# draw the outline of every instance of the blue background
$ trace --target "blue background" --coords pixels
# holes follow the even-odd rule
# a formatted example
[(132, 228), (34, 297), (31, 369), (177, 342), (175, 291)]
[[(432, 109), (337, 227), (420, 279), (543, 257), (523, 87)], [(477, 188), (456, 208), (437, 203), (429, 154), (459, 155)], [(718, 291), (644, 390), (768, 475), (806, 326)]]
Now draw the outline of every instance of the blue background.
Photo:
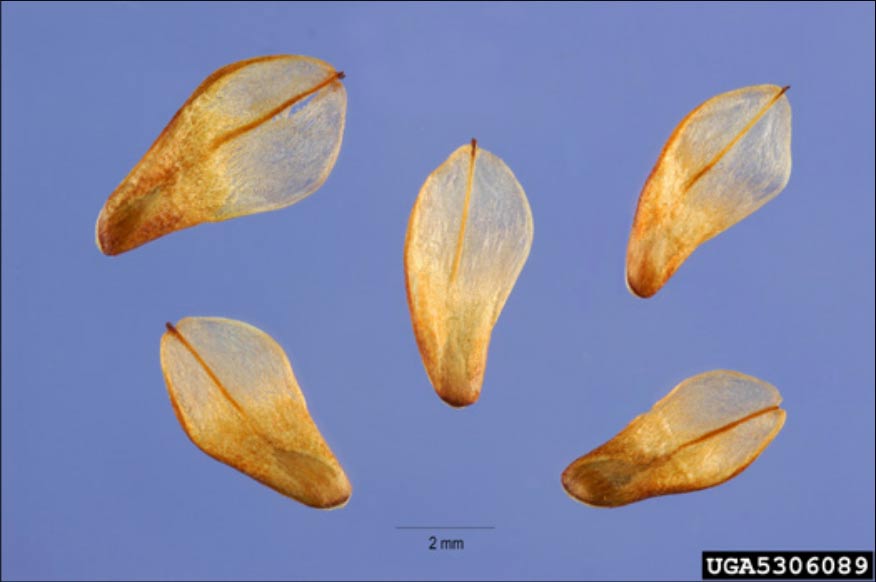
[[(872, 549), (874, 545), (874, 4), (669, 5), (435, 4), (4, 4), (2, 27), (2, 573), (4, 578), (699, 578), (702, 549)], [(198, 84), (220, 65), (272, 53), (312, 54), (347, 72), (348, 123), (338, 163), (322, 190), (291, 208), (174, 233), (117, 258), (103, 257), (94, 245), (94, 223), (104, 202)], [(424, 178), (471, 136), (508, 163), (527, 192), (536, 224), (533, 251), (494, 331), (482, 399), (469, 409), (454, 410), (441, 403), (428, 382), (414, 341), (404, 291), (402, 248), (409, 213)], [(315, 420), (355, 486), (347, 508), (325, 513), (299, 505), (199, 452), (174, 418), (160, 370), (158, 348), (165, 323), (190, 315), (217, 315), (245, 320), (267, 331), (287, 350)], [(654, 299), (630, 296), (623, 281), (625, 248), (639, 191), (671, 130), (690, 109), (720, 92), (758, 83), (791, 84), (794, 170), (785, 192), (754, 215), (699, 249)], [(563, 494), (559, 475), (569, 462), (607, 440), (686, 377), (715, 368), (734, 369), (763, 378), (781, 389), (787, 425), (759, 459), (739, 477), (717, 488), (604, 511), (578, 504)], [(427, 537), (464, 538), (464, 551), (428, 551)], [(402, 525), (496, 526), (492, 531), (397, 530)]]

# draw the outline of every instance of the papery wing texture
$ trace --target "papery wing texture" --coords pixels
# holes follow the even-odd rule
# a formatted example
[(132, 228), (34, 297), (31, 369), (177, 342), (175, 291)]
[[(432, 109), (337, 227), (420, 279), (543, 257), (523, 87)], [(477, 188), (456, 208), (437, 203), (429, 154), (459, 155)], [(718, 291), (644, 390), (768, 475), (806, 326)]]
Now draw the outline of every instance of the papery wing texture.
[(465, 406), (477, 401), (481, 390), (491, 332), (529, 254), (533, 236), (532, 218), (525, 192), (511, 171), (500, 158), (478, 147), (474, 139), (471, 144), (460, 147), (426, 179), (410, 216), (404, 255), (408, 299), (416, 338), (429, 377), (438, 395), (451, 406)]
[(562, 476), (563, 486), (571, 496), (590, 505), (609, 507), (624, 505), (654, 496), (693, 491), (717, 485), (737, 475), (753, 462), (780, 430), (785, 420), (785, 412), (779, 408), (781, 397), (773, 386), (756, 378), (735, 372), (719, 370), (705, 373), (685, 380), (644, 414), (635, 419), (613, 439), (570, 464)]
[(228, 65), (209, 76), (183, 105), (147, 153), (111, 195), (100, 214), (96, 227), (97, 246), (108, 256), (122, 253), (169, 233), (205, 222), (213, 222), (289, 206), (317, 190), (325, 182), (338, 157), (345, 123), (346, 92), (340, 80), (344, 76), (327, 63), (309, 57), (280, 55), (256, 58)]
[(787, 89), (772, 85), (759, 85), (728, 92), (708, 100), (689, 114), (673, 132), (641, 193), (628, 246), (626, 271), (628, 286), (633, 293), (641, 297), (653, 296), (698, 246), (748, 216), (780, 193), (789, 180), (791, 169), (791, 109), (785, 93)]
[(307, 505), (319, 508), (331, 508), (344, 505), (352, 493), (350, 483), (310, 416), (305, 401), (284, 351), (273, 339), (260, 330), (245, 323), (226, 318), (184, 318), (175, 327), (169, 324), (161, 342), (161, 363), (171, 400), (180, 423), (193, 442), (206, 453), (274, 489)]

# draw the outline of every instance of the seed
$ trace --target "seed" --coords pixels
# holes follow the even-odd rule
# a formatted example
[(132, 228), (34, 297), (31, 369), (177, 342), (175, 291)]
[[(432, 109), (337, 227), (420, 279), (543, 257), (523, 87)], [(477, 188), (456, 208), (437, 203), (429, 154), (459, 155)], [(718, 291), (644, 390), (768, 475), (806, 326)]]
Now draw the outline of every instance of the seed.
[(754, 461), (782, 428), (786, 412), (778, 407), (782, 399), (775, 387), (758, 379), (736, 372), (719, 370), (698, 375), (683, 381), (646, 413), (636, 418), (614, 438), (570, 464), (562, 476), (563, 487), (572, 497), (589, 505), (604, 507), (621, 506), (655, 496), (694, 491), (718, 485), (738, 475)]
[(219, 318), (192, 317), (182, 319), (175, 327), (169, 323), (161, 342), (161, 363), (173, 408), (181, 425), (191, 440), (208, 455), (233, 467), (283, 494), (310, 506), (325, 509), (343, 506), (351, 496), (351, 486), (344, 472), (309, 415), (305, 401), (285, 353), (272, 338), (260, 330), (243, 322)]
[(645, 298), (655, 294), (699, 245), (722, 232), (754, 212), (781, 192), (789, 180), (791, 168), (791, 110), (786, 94), (788, 87), (760, 85), (740, 89), (719, 95), (705, 102), (686, 116), (674, 131), (665, 146), (641, 193), (628, 246), (626, 267), (628, 287), (635, 295)]
[(340, 80), (345, 76), (326, 63), (309, 57), (280, 55), (255, 58), (225, 66), (208, 77), (192, 94), (137, 165), (110, 196), (100, 214), (96, 226), (96, 243), (106, 255), (120, 254), (167, 234), (205, 222), (217, 222), (240, 216), (278, 209), (292, 204), (315, 192), (326, 180), (338, 156), (345, 124), (346, 92)]
[(511, 171), (500, 158), (482, 149), (472, 140), (471, 144), (460, 147), (426, 179), (412, 211), (408, 227), (404, 256), (408, 300), (415, 334), (427, 373), (438, 395), (451, 406), (460, 407), (474, 403), (480, 395), (492, 330), (528, 256), (533, 238), (532, 218), (525, 192)]

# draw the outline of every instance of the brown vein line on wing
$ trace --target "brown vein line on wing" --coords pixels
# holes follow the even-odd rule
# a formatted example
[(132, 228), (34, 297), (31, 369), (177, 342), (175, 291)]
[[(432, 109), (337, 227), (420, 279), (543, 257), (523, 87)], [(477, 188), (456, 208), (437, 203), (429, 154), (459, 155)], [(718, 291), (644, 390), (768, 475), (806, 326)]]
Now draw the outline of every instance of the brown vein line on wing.
[(647, 464), (661, 464), (671, 458), (684, 449), (699, 444), (716, 436), (724, 432), (728, 432), (738, 426), (758, 417), (781, 409), (776, 405), (759, 410), (744, 417), (708, 432), (690, 441), (683, 443), (673, 450), (655, 459)]
[(215, 139), (212, 145), (214, 149), (231, 140), (259, 126), (280, 113), (289, 107), (313, 94), (337, 80), (344, 78), (344, 72), (336, 72), (329, 77), (312, 88), (295, 95), (253, 121), (234, 129)]
[[(684, 443), (669, 452), (646, 461), (642, 464), (647, 468), (652, 469), (661, 466), (672, 459), (675, 455), (686, 448), (696, 445), (722, 433), (727, 432), (744, 423), (766, 414), (776, 411), (781, 410), (778, 405), (774, 405), (755, 412), (735, 421), (704, 434), (690, 441)], [(737, 475), (749, 465), (751, 460), (741, 468), (735, 472), (733, 476)], [(758, 451), (762, 451), (765, 445), (758, 448)], [(591, 452), (583, 458), (590, 457)]]
[(167, 322), (166, 327), (183, 345), (195, 359), (198, 364), (203, 368), (209, 377), (217, 387), (222, 395), (234, 408), (241, 416), (244, 421), (259, 437), (264, 438), (269, 442), (271, 441), (261, 434), (251, 421), (246, 413), (234, 399), (211, 368), (200, 355), (197, 351), (175, 326)]
[[(266, 441), (272, 449), (286, 450), (285, 447), (278, 447), (273, 440), (266, 435), (262, 433), (245, 412), (236, 402), (224, 386), (216, 374), (195, 349), (175, 326), (167, 322), (166, 327), (185, 347), (202, 367), (223, 395), (241, 416), (244, 423), (259, 437)], [(334, 470), (331, 464), (326, 462), (322, 457), (306, 451), (300, 450), (293, 450), (291, 451), (318, 461)], [(172, 404), (176, 407), (174, 399), (172, 397)]]
[(465, 197), (454, 259), (450, 274), (449, 285), (452, 285), (455, 281), (458, 271), (463, 249), (473, 185), (473, 177), (475, 169), (477, 142), (473, 139), (471, 143), (471, 149), (470, 164), (467, 179)]
[(710, 170), (753, 128), (757, 123), (775, 104), (791, 86), (785, 86), (750, 120), (730, 142), (726, 145), (701, 169), (685, 184), (684, 193), (686, 193)]

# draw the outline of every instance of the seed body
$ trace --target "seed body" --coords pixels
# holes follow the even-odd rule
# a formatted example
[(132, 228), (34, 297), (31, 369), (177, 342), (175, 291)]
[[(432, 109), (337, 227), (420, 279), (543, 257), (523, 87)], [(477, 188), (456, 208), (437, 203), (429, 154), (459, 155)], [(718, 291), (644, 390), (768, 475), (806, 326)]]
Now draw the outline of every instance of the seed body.
[(208, 455), (235, 468), (283, 494), (310, 506), (327, 509), (345, 505), (351, 494), (351, 486), (343, 470), (326, 443), (309, 414), (305, 401), (283, 349), (270, 337), (260, 330), (243, 322), (221, 318), (191, 317), (182, 319), (176, 326), (169, 324), (161, 342), (161, 364), (171, 401), (178, 419), (189, 438)]
[(460, 147), (428, 177), (420, 192), (410, 217), (404, 254), (407, 294), (415, 335), (429, 378), (438, 395), (451, 406), (459, 407), (473, 404), (480, 395), (492, 330), (528, 256), (533, 236), (532, 218), (525, 192), (511, 171), (499, 157), (481, 149), (473, 139), (471, 144)]
[(107, 256), (123, 253), (162, 236), (192, 226), (285, 207), (315, 192), (325, 182), (338, 157), (345, 123), (346, 93), (339, 72), (323, 61), (307, 57), (282, 55), (250, 59), (223, 67), (208, 77), (184, 104), (145, 155), (110, 196), (100, 214), (96, 226), (96, 243)]
[(737, 372), (717, 370), (686, 379), (644, 414), (636, 418), (614, 438), (570, 464), (562, 475), (563, 487), (572, 497), (589, 505), (605, 507), (621, 506), (655, 496), (693, 491), (718, 485), (739, 474), (758, 457), (783, 426), (786, 412), (778, 407), (782, 399), (773, 385)]
[(694, 110), (679, 124), (666, 144), (640, 195), (627, 250), (626, 273), (629, 290), (639, 297), (650, 297), (660, 289), (698, 246), (750, 215), (781, 192), (789, 180), (791, 168), (791, 109), (784, 88), (772, 85), (760, 85), (736, 90), (712, 98)]

